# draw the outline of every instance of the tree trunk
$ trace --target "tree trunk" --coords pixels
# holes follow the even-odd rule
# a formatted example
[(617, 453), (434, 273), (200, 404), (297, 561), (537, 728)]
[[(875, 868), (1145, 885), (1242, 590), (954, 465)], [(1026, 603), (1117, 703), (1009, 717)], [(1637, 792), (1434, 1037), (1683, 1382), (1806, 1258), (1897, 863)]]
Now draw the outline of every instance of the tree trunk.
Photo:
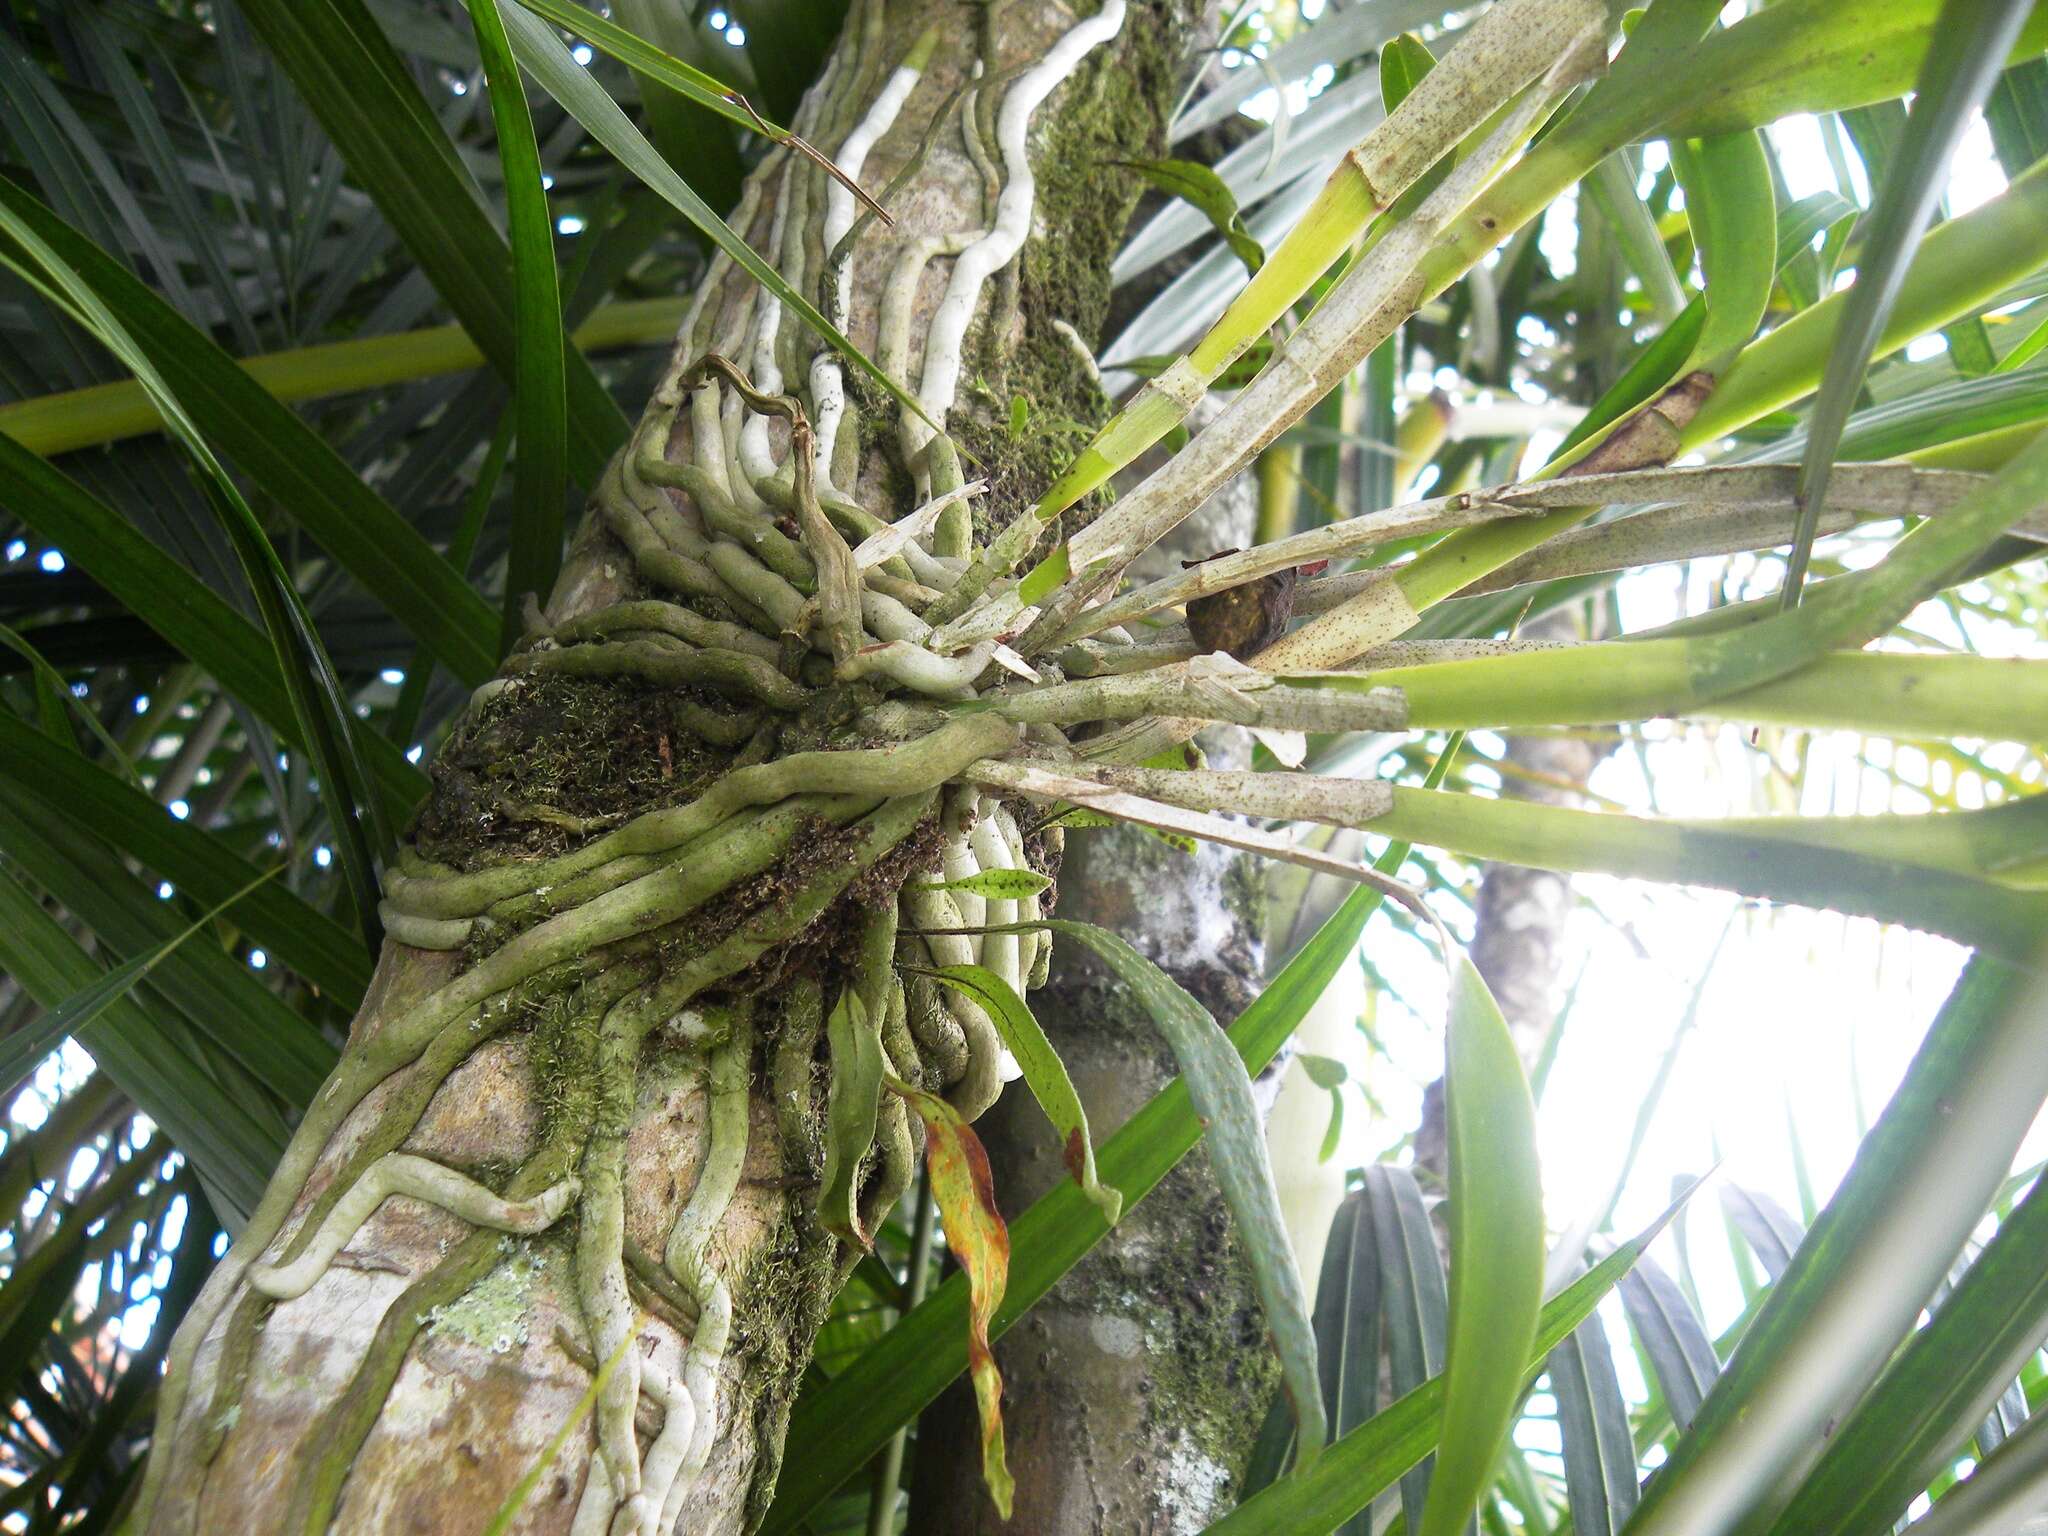
[[(390, 936), (340, 1067), (306, 1118), (251, 1225), (196, 1302), (171, 1351), (139, 1527), (152, 1533), (480, 1531), (574, 1415), (599, 1366), (611, 1371), (512, 1524), (528, 1532), (745, 1531), (767, 1506), (791, 1397), (854, 1246), (820, 1219), (829, 1090), (858, 1037), (879, 1041), (886, 1066), (976, 1114), (994, 1070), (987, 1023), (927, 1002), (894, 971), (898, 890), (966, 843), (975, 803), (953, 786), (971, 729), (913, 766), (889, 737), (888, 679), (853, 682), (821, 652), (846, 632), (772, 568), (816, 547), (790, 422), (757, 416), (738, 435), (692, 429), (744, 417), (733, 380), (677, 375), (702, 352), (720, 350), (768, 390), (794, 390), (819, 428), (818, 480), (889, 522), (955, 473), (881, 394), (848, 367), (845, 419), (831, 435), (833, 380), (793, 315), (757, 324), (750, 282), (719, 261), (628, 454), (609, 471), (545, 612), (455, 729), (386, 894)], [(1107, 306), (1109, 263), (1135, 196), (1102, 162), (1155, 147), (1177, 59), (1167, 6), (1132, 3), (1112, 35), (1080, 50), (1063, 84), (1030, 73), (1078, 19), (1059, 0), (1020, 0), (972, 13), (936, 0), (863, 0), (795, 126), (836, 156), (928, 27), (936, 48), (859, 175), (875, 191), (908, 166), (890, 226), (858, 235), (844, 324), (856, 343), (913, 382), (991, 487), (973, 513), (979, 536), (1028, 505), (1105, 411), (1089, 371), (1053, 321), (1092, 339)], [(986, 227), (998, 188), (1019, 184), (997, 116), (1011, 92), (1035, 81), (1055, 87), (1031, 119), (1035, 236), (974, 298), (955, 390), (933, 389), (925, 352), (963, 235)], [(753, 176), (734, 225), (829, 311), (828, 180), (807, 160), (782, 152)], [(871, 1148), (838, 1183), (841, 1222), (872, 1225), (914, 1173), (915, 1118), (882, 1093)], [(790, 773), (734, 803), (701, 797), (764, 761)], [(825, 748), (869, 750), (859, 771), (795, 757)], [(783, 461), (785, 506), (747, 463)], [(959, 103), (979, 54), (984, 86)], [(884, 315), (891, 282), (909, 306)]]

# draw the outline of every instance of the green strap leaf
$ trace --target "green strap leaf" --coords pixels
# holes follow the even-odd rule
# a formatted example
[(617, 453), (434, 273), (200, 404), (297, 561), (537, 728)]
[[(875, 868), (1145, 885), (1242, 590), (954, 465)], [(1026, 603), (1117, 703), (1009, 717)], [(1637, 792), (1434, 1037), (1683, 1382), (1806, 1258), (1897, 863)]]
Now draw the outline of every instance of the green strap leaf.
[[(1320, 1366), (1333, 1432), (1341, 1437), (1369, 1421), (1377, 1411), (1379, 1396), (1381, 1310), (1384, 1291), (1374, 1233), (1374, 1196), (1364, 1188), (1346, 1197), (1333, 1223), (1316, 1292), (1315, 1320)], [(1370, 1517), (1360, 1517), (1343, 1526), (1336, 1536), (1369, 1536)]]
[(1255, 274), (1264, 263), (1265, 251), (1243, 222), (1235, 195), (1210, 165), (1179, 159), (1111, 159), (1105, 162), (1132, 171), (1157, 190), (1186, 202), (1204, 215), (1250, 274)]
[(1773, 1526), (1773, 1536), (1842, 1536), (1889, 1531), (1918, 1494), (1948, 1465), (1956, 1448), (2032, 1358), (2048, 1324), (2048, 1180), (2037, 1180), (2029, 1196), (2000, 1225), (1995, 1236), (1845, 1424), (1829, 1437), (1828, 1451)]
[(599, 51), (627, 65), (638, 74), (659, 83), (736, 124), (780, 144), (787, 141), (790, 133), (753, 112), (742, 96), (719, 79), (679, 59), (586, 6), (567, 0), (516, 0), (521, 5), (567, 31), (579, 35)]
[(1766, 310), (1778, 268), (1775, 197), (1762, 140), (1756, 131), (1748, 131), (1702, 139), (1674, 138), (1669, 142), (1673, 167), (1683, 191), (1705, 278), (1706, 319), (1683, 371), (1702, 370), (1717, 378), (1754, 336)]
[[(1359, 1428), (1333, 1442), (1314, 1467), (1282, 1481), (1240, 1504), (1231, 1514), (1208, 1527), (1205, 1536), (1273, 1536), (1273, 1532), (1330, 1532), (1361, 1510), (1435, 1446), (1444, 1408), (1445, 1377), (1437, 1376), (1398, 1399)], [(1598, 1303), (1643, 1254), (1690, 1195), (1690, 1188), (1646, 1230), (1624, 1244), (1542, 1307), (1532, 1347), (1524, 1359), (1523, 1383), (1534, 1379), (1548, 1353), (1591, 1316)]]
[[(1975, 6), (1968, 17), (1952, 23), (1942, 0), (1780, 0), (1714, 32), (1686, 53), (1683, 71), (1671, 76), (1663, 127), (1671, 133), (1699, 136), (1760, 127), (1793, 114), (1829, 112), (1895, 99), (1915, 89), (1926, 61), (1946, 51), (1963, 53), (1975, 37), (1955, 29), (1990, 22)], [(2009, 34), (1995, 66), (2040, 52), (2048, 42), (2048, 16), (2037, 12), (2015, 37)]]
[(1681, 1431), (1688, 1428), (1722, 1368), (1711, 1339), (1681, 1287), (1652, 1260), (1645, 1259), (1619, 1284), (1623, 1305), (1634, 1334), (1648, 1360), (1674, 1424)]
[(1596, 1317), (1579, 1327), (1547, 1357), (1545, 1368), (1557, 1403), (1568, 1503), (1574, 1532), (1587, 1536), (1618, 1536), (1638, 1500), (1637, 1462), (1627, 1405), (1623, 1399), (1604, 1327)]
[(1928, 48), (1902, 144), (1883, 177), (1868, 219), (1854, 287), (1849, 294), (1808, 423), (1809, 436), (1800, 479), (1801, 511), (1782, 590), (1782, 605), (1789, 609), (1798, 605), (1841, 433), (1853, 408), (1922, 235), (1937, 209), (1949, 164), (1965, 130), (1991, 90), (2033, 7), (2031, 0), (1945, 0), (1938, 25), (1944, 45)]
[(1450, 1310), (1442, 1441), (1418, 1536), (1448, 1536), (1464, 1527), (1492, 1480), (1492, 1470), (1516, 1413), (1523, 1371), (1541, 1308), (1545, 1247), (1533, 1101), (1508, 1025), (1475, 966), (1462, 952), (1453, 960), (1445, 1071), (1450, 1194)]
[(861, 1167), (875, 1141), (878, 1105), (887, 1063), (881, 1037), (882, 1019), (870, 1016), (855, 990), (851, 986), (842, 991), (825, 1024), (831, 1061), (824, 1159), (817, 1205), (820, 1221), (829, 1231), (869, 1249), (874, 1237), (861, 1226), (858, 1198)]
[(497, 0), (470, 0), (470, 15), (485, 70), (506, 189), (515, 293), (515, 403), (517, 426), (513, 513), (499, 644), (500, 655), (508, 651), (523, 631), (522, 604), (528, 593), (545, 603), (560, 565), (567, 489), (567, 416), (564, 333), (551, 221), (540, 159), (524, 89)]
[(1123, 1201), (1122, 1193), (1101, 1183), (1085, 1111), (1064, 1065), (1023, 998), (994, 971), (972, 964), (943, 967), (930, 974), (981, 1004), (1021, 1068), (1031, 1092), (1060, 1137), (1063, 1158), (1076, 1183), (1102, 1213), (1106, 1223), (1113, 1226), (1120, 1217)]
[[(1390, 1385), (1396, 1397), (1415, 1390), (1444, 1371), (1449, 1317), (1448, 1287), (1434, 1226), (1415, 1174), (1408, 1168), (1376, 1163), (1364, 1170), (1363, 1187), (1369, 1198), (1368, 1212), (1379, 1269)], [(1434, 1472), (1434, 1458), (1426, 1455), (1400, 1477), (1403, 1518), (1412, 1528), (1420, 1529)]]

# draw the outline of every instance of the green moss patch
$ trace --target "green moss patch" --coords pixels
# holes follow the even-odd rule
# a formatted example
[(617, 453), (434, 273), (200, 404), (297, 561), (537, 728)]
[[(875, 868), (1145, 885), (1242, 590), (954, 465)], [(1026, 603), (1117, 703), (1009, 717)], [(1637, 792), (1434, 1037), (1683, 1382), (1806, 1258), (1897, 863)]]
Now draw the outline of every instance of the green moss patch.
[(691, 800), (731, 761), (732, 749), (703, 743), (685, 722), (686, 711), (724, 708), (711, 697), (615, 679), (577, 679), (538, 676), (522, 679), (496, 693), (463, 720), (430, 769), (434, 786), (411, 831), (422, 855), (465, 870), (508, 857), (550, 856), (646, 810)]

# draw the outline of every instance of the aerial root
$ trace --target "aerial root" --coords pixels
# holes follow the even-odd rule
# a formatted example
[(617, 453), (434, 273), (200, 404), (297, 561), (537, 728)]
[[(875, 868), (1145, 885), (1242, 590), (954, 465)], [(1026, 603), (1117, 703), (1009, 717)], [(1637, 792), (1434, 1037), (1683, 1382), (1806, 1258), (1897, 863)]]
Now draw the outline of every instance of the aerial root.
[[(634, 1416), (647, 1365), (629, 1342), (635, 1321), (626, 1275), (623, 1194), (624, 1152), (641, 1046), (656, 1023), (681, 1017), (694, 1000), (806, 929), (852, 882), (910, 834), (927, 814), (936, 791), (891, 798), (857, 825), (857, 840), (844, 858), (787, 901), (759, 909), (711, 949), (610, 1008), (600, 1031), (597, 1065), (598, 1098), (582, 1163), (583, 1187), (575, 1257), (577, 1289), (598, 1359), (622, 1358), (597, 1400), (597, 1431), (609, 1493), (588, 1491), (577, 1521), (611, 1519), (614, 1532), (641, 1531), (701, 1475), (718, 1428), (717, 1379), (732, 1334), (732, 1289), (711, 1259), (711, 1244), (738, 1187), (746, 1158), (754, 1033), (751, 997), (742, 996), (720, 1013), (728, 1029), (721, 1040), (705, 1025), (696, 1041), (709, 1049), (706, 1150), (695, 1188), (670, 1233), (662, 1259), (669, 1274), (696, 1303), (697, 1319), (683, 1362), (680, 1382), (693, 1407), (688, 1446), (675, 1458), (672, 1438), (659, 1464), (642, 1465)], [(652, 1472), (672, 1479), (666, 1487), (653, 1486)], [(599, 1508), (608, 1496), (618, 1513)]]
[(786, 712), (801, 709), (809, 697), (808, 691), (781, 674), (772, 663), (758, 656), (732, 650), (700, 648), (668, 635), (629, 641), (599, 641), (520, 653), (506, 661), (512, 675), (543, 675), (588, 678), (631, 678), (666, 686), (696, 686)]
[(578, 894), (583, 901), (649, 873), (650, 866), (627, 861), (650, 855), (682, 855), (743, 811), (800, 795), (824, 793), (882, 796), (920, 792), (946, 782), (975, 760), (1009, 751), (1018, 742), (1016, 728), (985, 715), (951, 722), (914, 739), (884, 747), (801, 753), (731, 771), (686, 805), (652, 810), (564, 855), (466, 873), (446, 873), (419, 860), (405, 861), (385, 882), (389, 910), (421, 918), (451, 919), (478, 916), (509, 899), (554, 891), (579, 877), (597, 876), (594, 887)]
[[(922, 1060), (937, 1081), (929, 1085), (941, 1090), (959, 1082), (967, 1072), (970, 1062), (970, 1052), (963, 1027), (948, 1005), (944, 992), (926, 977), (912, 975), (905, 985), (906, 1027)], [(917, 946), (912, 958), (927, 967), (937, 962), (918, 939), (906, 940), (906, 946)]]
[[(709, 1056), (706, 1152), (695, 1189), (667, 1240), (666, 1270), (697, 1306), (696, 1323), (679, 1374), (657, 1360), (641, 1358), (627, 1341), (633, 1316), (608, 1316), (603, 1326), (592, 1316), (592, 1331), (599, 1350), (625, 1348), (631, 1364), (632, 1390), (615, 1394), (610, 1387), (629, 1371), (617, 1367), (599, 1404), (613, 1408), (613, 1421), (599, 1420), (600, 1445), (572, 1529), (628, 1536), (673, 1529), (682, 1501), (703, 1471), (718, 1427), (717, 1377), (731, 1333), (731, 1291), (710, 1261), (710, 1241), (737, 1188), (746, 1155), (753, 1032), (749, 1003), (735, 1009), (730, 1034)], [(639, 1460), (633, 1416), (642, 1390), (663, 1410), (662, 1425)], [(632, 1477), (621, 1477), (619, 1467), (632, 1465)]]
[(854, 653), (839, 672), (850, 681), (879, 676), (924, 695), (946, 700), (972, 697), (974, 681), (986, 671), (994, 655), (994, 642), (984, 641), (958, 657), (941, 656), (907, 640), (894, 640), (872, 645)]
[(623, 1253), (625, 1136), (632, 1112), (638, 1054), (644, 1035), (643, 994), (620, 1001), (608, 1010), (598, 1036), (596, 1123), (582, 1156), (583, 1187), (574, 1258), (578, 1296), (598, 1360), (621, 1358), (598, 1396), (594, 1412), (597, 1435), (616, 1499), (627, 1502), (639, 1493), (641, 1472), (634, 1418), (640, 1385), (641, 1357), (628, 1341), (637, 1322), (627, 1285)]
[(275, 1300), (293, 1299), (308, 1291), (383, 1200), (392, 1195), (408, 1196), (445, 1209), (478, 1227), (528, 1235), (542, 1231), (555, 1222), (580, 1192), (580, 1180), (569, 1176), (526, 1200), (509, 1200), (454, 1169), (411, 1154), (393, 1152), (377, 1160), (336, 1203), (304, 1249), (289, 1264), (254, 1264), (247, 1279), (251, 1288)]

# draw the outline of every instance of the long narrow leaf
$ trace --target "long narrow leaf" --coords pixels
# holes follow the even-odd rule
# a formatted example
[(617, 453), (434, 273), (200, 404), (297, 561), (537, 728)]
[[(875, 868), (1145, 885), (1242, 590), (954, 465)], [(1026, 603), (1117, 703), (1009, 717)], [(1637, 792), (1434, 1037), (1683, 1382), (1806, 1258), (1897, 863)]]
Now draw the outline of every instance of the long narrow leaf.
[(1674, 138), (1671, 143), (1672, 163), (1684, 192), (1705, 278), (1706, 319), (1687, 366), (1718, 376), (1754, 335), (1767, 306), (1778, 266), (1774, 194), (1760, 136), (1752, 131), (1701, 139)]
[(497, 0), (470, 0), (470, 15), (485, 69), (506, 190), (516, 303), (515, 394), (517, 425), (513, 516), (499, 648), (507, 652), (522, 630), (522, 601), (528, 593), (545, 602), (560, 566), (567, 485), (567, 415), (563, 323), (551, 224), (540, 157), (521, 79)]
[(1929, 48), (1902, 146), (1876, 195), (1858, 269), (1810, 418), (1808, 447), (1802, 463), (1800, 520), (1788, 561), (1782, 600), (1788, 609), (1798, 604), (1841, 433), (1854, 404), (1917, 245), (1935, 211), (1947, 167), (1966, 128), (1992, 88), (2033, 7), (2031, 0), (1945, 0), (1939, 25), (1943, 44)]
[[(1390, 1386), (1396, 1397), (1410, 1392), (1443, 1373), (1448, 1336), (1448, 1287), (1433, 1225), (1412, 1170), (1380, 1164), (1364, 1170), (1384, 1312), (1384, 1327)], [(1405, 1520), (1419, 1530), (1434, 1469), (1434, 1457), (1425, 1457), (1401, 1476), (1401, 1500)]]
[[(982, 965), (945, 966), (933, 973), (938, 980), (968, 995), (988, 1012), (1003, 1042), (1018, 1062), (1028, 1087), (1060, 1138), (1063, 1160), (1078, 1186), (1102, 1212), (1106, 1222), (1114, 1226), (1122, 1211), (1122, 1194), (1101, 1183), (1085, 1111), (1065, 1067), (1024, 999), (1001, 977)], [(1033, 872), (992, 870), (983, 874), (999, 876)]]
[(1626, 1403), (1622, 1396), (1605, 1330), (1596, 1314), (1549, 1354), (1545, 1366), (1557, 1404), (1568, 1500), (1573, 1531), (1581, 1536), (1618, 1536), (1633, 1511), (1638, 1498), (1638, 1468)]
[[(1435, 1445), (1444, 1399), (1444, 1378), (1439, 1376), (1397, 1400), (1359, 1429), (1333, 1443), (1313, 1469), (1272, 1486), (1208, 1528), (1204, 1536), (1264, 1536), (1330, 1531), (1361, 1509)], [(1656, 1221), (1543, 1306), (1522, 1379), (1533, 1380), (1547, 1354), (1590, 1317), (1601, 1299), (1640, 1257), (1683, 1203), (1684, 1195)]]
[(2035, 1352), (2048, 1328), (2048, 1181), (2038, 1181), (1924, 1327), (1916, 1334), (1854, 1413), (1831, 1437), (1826, 1454), (1772, 1528), (1775, 1536), (1876, 1536), (1889, 1529), (1944, 1467), (1977, 1421)]
[(1328, 1433), (1305, 1289), (1280, 1211), (1262, 1124), (1245, 1066), (1205, 1008), (1120, 936), (1090, 924), (1054, 919), (1047, 926), (1090, 947), (1127, 987), (1172, 1048), (1196, 1111), (1206, 1126), (1212, 1149), (1211, 1165), (1247, 1252), (1296, 1417), (1296, 1473), (1312, 1464)]
[(1631, 1326), (1646, 1355), (1673, 1421), (1681, 1431), (1688, 1428), (1719, 1374), (1721, 1364), (1701, 1321), (1681, 1287), (1652, 1260), (1645, 1259), (1621, 1282), (1620, 1293)]
[[(1371, 1419), (1378, 1406), (1382, 1293), (1369, 1192), (1362, 1189), (1347, 1196), (1334, 1220), (1317, 1289), (1315, 1318), (1320, 1368), (1333, 1435), (1343, 1436)], [(1370, 1536), (1356, 1521), (1348, 1523), (1336, 1536)]]
[(1731, 1184), (1721, 1186), (1720, 1197), (1724, 1213), (1762, 1266), (1769, 1281), (1775, 1283), (1789, 1266), (1803, 1236), (1801, 1225), (1767, 1194)]
[(1011, 1254), (1010, 1236), (996, 1207), (987, 1156), (971, 1127), (950, 1104), (890, 1077), (887, 1085), (915, 1110), (925, 1126), (927, 1162), (933, 1196), (944, 1219), (949, 1251), (960, 1261), (971, 1290), (966, 1350), (980, 1414), (983, 1478), (991, 1499), (1004, 1521), (1010, 1514), (1015, 1486), (1007, 1467), (1000, 1407), (1001, 1381), (990, 1345), (989, 1322), (1005, 1293)]
[(516, 0), (527, 9), (588, 41), (593, 47), (741, 127), (783, 143), (790, 135), (752, 111), (737, 93), (715, 77), (675, 57), (588, 7), (566, 0)]
[(1533, 1101), (1506, 1019), (1468, 956), (1454, 958), (1446, 1050), (1446, 1112), (1450, 1175), (1450, 1308), (1443, 1432), (1419, 1536), (1447, 1536), (1463, 1527), (1491, 1482), (1493, 1466), (1511, 1427), (1542, 1300), (1545, 1247)]

